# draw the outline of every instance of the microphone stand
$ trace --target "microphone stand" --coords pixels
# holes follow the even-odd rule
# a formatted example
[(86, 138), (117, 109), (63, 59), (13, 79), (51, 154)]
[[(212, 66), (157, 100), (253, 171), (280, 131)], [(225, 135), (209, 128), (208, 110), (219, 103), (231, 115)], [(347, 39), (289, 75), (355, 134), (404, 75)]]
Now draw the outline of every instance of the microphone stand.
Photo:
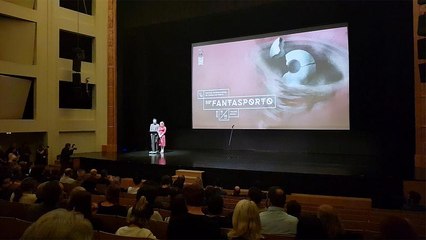
[(233, 133), (234, 127), (234, 125), (232, 125), (230, 134), (228, 144), (228, 150), (230, 150), (230, 148), (232, 140)]

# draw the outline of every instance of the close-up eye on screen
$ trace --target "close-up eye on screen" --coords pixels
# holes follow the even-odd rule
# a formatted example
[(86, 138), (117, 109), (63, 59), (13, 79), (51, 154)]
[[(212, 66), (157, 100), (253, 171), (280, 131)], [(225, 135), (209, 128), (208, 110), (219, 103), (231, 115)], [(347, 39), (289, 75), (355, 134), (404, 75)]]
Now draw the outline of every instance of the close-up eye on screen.
[(348, 31), (347, 27), (342, 25), (337, 27), (319, 27), (314, 30), (301, 29), (289, 32), (267, 34), (242, 38), (192, 44), (192, 105), (193, 129), (228, 129), (232, 127), (239, 129), (339, 129), (346, 130), (350, 128), (349, 121), (349, 68)]

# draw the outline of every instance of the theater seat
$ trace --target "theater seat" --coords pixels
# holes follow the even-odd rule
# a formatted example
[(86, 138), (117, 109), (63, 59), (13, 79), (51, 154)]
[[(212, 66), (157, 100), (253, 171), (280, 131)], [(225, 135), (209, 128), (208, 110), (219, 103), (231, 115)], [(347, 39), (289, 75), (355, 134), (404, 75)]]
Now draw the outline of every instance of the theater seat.
[(20, 239), (23, 234), (25, 231), (32, 223), (27, 221), (21, 220), (16, 218), (8, 217), (0, 217), (0, 225), (2, 230), (0, 232), (0, 239)]

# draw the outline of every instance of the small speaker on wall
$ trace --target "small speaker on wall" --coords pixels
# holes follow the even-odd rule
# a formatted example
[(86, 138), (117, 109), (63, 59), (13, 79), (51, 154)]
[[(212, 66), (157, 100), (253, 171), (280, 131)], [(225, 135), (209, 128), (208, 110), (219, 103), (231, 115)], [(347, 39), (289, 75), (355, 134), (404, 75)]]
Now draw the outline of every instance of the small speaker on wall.
[(426, 63), (421, 63), (423, 64), (419, 64), (420, 82), (421, 81), (422, 83), (426, 83)]
[(420, 39), (416, 42), (418, 43), (417, 45), (418, 59), (426, 59), (426, 38), (422, 38), (424, 39)]

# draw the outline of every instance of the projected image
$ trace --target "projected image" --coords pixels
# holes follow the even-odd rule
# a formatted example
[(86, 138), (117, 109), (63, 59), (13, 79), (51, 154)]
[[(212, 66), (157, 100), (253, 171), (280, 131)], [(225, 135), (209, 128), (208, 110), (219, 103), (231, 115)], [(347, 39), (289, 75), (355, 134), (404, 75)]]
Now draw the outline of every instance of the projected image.
[(215, 43), (201, 43), (193, 45), (192, 66), (192, 90), (193, 128), (207, 129), (218, 128), (228, 129), (234, 126), (239, 129), (349, 129), (349, 61), (347, 27), (332, 28), (312, 31), (277, 35), (253, 39)]

